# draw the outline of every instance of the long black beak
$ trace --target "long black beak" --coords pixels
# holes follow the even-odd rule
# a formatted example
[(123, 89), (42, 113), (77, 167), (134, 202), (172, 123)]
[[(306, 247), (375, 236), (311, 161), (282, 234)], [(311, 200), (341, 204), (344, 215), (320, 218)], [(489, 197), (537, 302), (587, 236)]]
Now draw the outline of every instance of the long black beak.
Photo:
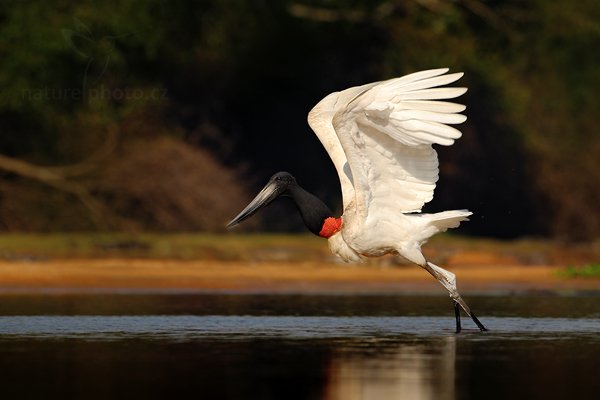
[(275, 182), (272, 181), (267, 184), (245, 208), (232, 220), (227, 224), (226, 228), (231, 228), (251, 216), (263, 207), (265, 207), (278, 197), (282, 192), (280, 186)]

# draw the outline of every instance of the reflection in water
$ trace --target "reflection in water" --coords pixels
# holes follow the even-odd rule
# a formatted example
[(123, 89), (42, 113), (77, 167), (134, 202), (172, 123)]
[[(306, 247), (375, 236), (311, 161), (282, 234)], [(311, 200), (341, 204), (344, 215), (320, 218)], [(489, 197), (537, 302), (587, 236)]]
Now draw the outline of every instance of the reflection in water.
[(328, 381), (325, 391), (324, 399), (331, 400), (397, 399), (412, 399), (416, 400), (439, 399), (454, 399), (455, 390), (454, 385), (455, 379), (456, 337), (442, 337), (437, 341), (426, 344), (401, 344), (396, 347), (388, 348), (386, 352), (377, 354), (340, 351), (336, 352), (332, 358), (328, 372)]
[[(576, 297), (481, 297), (477, 303), (491, 331), (481, 335), (473, 325), (457, 336), (453, 331), (453, 319), (445, 299), (373, 296), (112, 296), (93, 296), (4, 296), (0, 302), (0, 378), (2, 399), (90, 399), (129, 398), (158, 399), (173, 398), (291, 400), (339, 400), (446, 399), (461, 398), (484, 399), (595, 399), (600, 391), (600, 381), (596, 378), (600, 356), (600, 296)], [(415, 316), (415, 303), (424, 308)]]

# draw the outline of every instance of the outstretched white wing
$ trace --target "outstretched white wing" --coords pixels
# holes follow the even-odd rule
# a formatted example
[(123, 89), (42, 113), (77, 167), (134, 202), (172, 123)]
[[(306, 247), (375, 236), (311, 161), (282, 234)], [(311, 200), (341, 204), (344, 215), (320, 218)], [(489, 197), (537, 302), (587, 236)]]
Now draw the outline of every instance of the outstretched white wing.
[(448, 68), (417, 72), (403, 77), (352, 88), (327, 96), (309, 113), (309, 123), (327, 150), (335, 165), (342, 185), (344, 208), (354, 200), (357, 212), (366, 217), (372, 208), (394, 212), (409, 212), (420, 211), (424, 204), (431, 200), (438, 177), (438, 159), (432, 144), (450, 145), (461, 136), (461, 132), (447, 124), (463, 123), (467, 118), (459, 113), (466, 108), (462, 105), (439, 100), (455, 98), (463, 94), (467, 89), (454, 87), (438, 87), (457, 81), (463, 73), (447, 74)]
[(346, 107), (349, 102), (357, 96), (379, 83), (375, 82), (366, 85), (350, 88), (340, 92), (334, 92), (322, 99), (308, 114), (308, 123), (315, 133), (328, 153), (333, 162), (339, 177), (342, 191), (344, 208), (355, 196), (354, 185), (350, 169), (345, 152), (341, 144), (336, 131), (333, 125), (333, 119), (335, 114)]

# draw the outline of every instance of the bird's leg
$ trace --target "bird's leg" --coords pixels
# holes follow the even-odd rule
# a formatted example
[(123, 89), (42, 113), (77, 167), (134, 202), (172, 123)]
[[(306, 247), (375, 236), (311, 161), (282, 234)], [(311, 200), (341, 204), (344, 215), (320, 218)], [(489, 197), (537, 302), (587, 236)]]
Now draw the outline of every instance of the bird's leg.
[(461, 331), (461, 323), (460, 310), (460, 306), (458, 302), (454, 301), (453, 300), (455, 314), (456, 324), (456, 333), (460, 333)]
[(457, 332), (460, 332), (461, 328), (460, 321), (460, 312), (458, 305), (464, 310), (467, 315), (469, 315), (481, 331), (488, 331), (485, 327), (472, 312), (457, 290), (456, 281), (456, 275), (430, 262), (426, 262), (423, 268), (425, 269), (441, 283), (448, 291), (455, 304), (455, 311)]

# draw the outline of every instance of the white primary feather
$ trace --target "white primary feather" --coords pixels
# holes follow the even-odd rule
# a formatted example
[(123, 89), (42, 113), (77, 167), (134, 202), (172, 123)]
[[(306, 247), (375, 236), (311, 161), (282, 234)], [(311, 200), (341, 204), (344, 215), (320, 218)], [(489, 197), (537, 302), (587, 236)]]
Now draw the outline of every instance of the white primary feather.
[(432, 144), (451, 145), (461, 136), (461, 132), (447, 124), (460, 124), (467, 118), (459, 112), (466, 110), (463, 105), (440, 100), (456, 98), (466, 92), (465, 88), (437, 86), (453, 83), (462, 77), (462, 73), (446, 74), (447, 68), (417, 72), (403, 77), (352, 88), (329, 95), (313, 108), (309, 114), (309, 123), (325, 147), (336, 167), (341, 182), (345, 211), (350, 203), (366, 219), (372, 209), (378, 214), (420, 211), (425, 203), (432, 199), (438, 176), (438, 159)]

